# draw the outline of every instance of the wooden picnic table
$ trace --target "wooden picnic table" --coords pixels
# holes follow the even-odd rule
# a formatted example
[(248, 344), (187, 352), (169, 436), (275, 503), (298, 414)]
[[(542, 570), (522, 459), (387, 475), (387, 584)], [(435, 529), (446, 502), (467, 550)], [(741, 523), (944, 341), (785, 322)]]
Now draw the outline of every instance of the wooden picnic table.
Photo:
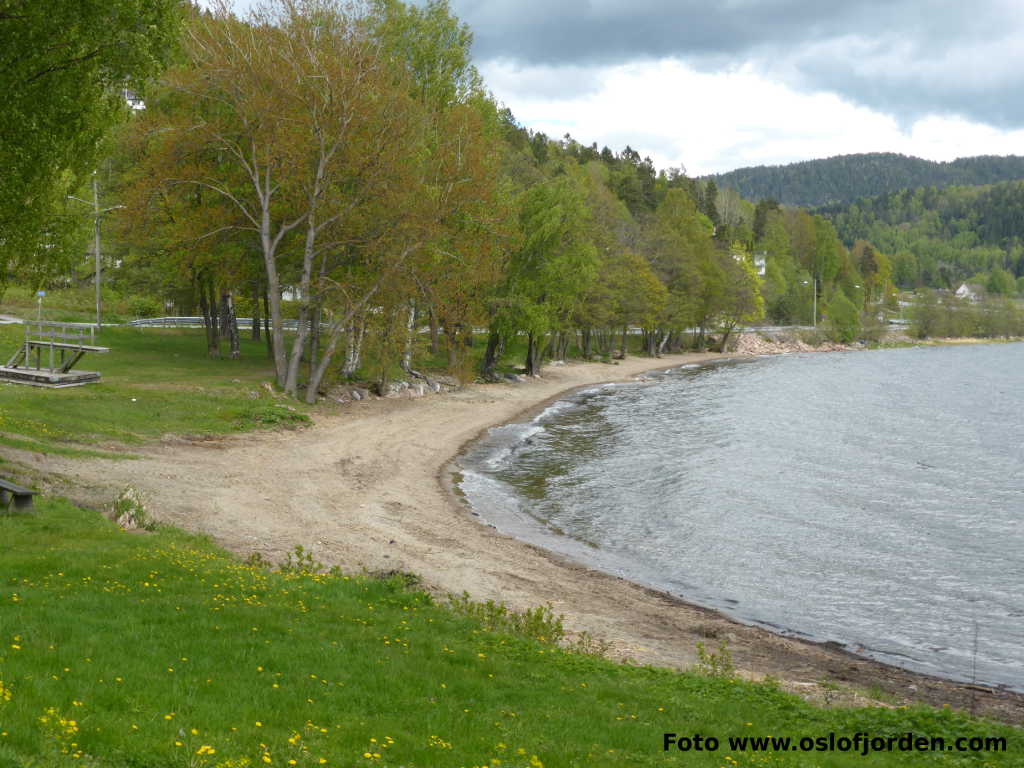
[(71, 372), (74, 367), (86, 353), (108, 353), (110, 348), (95, 345), (95, 326), (37, 321), (26, 321), (24, 340), (6, 364), (0, 368), (0, 377), (11, 381), (48, 386), (70, 386), (100, 380), (100, 374), (95, 372)]

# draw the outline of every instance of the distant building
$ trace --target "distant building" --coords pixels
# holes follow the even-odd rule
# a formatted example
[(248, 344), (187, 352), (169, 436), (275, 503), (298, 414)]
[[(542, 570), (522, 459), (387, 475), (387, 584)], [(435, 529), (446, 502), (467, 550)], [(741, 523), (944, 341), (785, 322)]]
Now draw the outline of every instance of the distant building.
[(126, 87), (123, 90), (123, 96), (130, 109), (134, 111), (139, 111), (145, 109), (145, 103), (134, 90)]
[(753, 255), (754, 266), (760, 276), (764, 277), (766, 273), (767, 251), (756, 251)]
[(745, 259), (754, 266), (759, 276), (764, 277), (766, 272), (766, 262), (767, 252), (760, 251), (748, 256), (746, 252), (738, 249), (734, 249), (729, 252), (735, 260), (739, 262)]
[(983, 290), (980, 286), (963, 283), (955, 292), (955, 296), (959, 299), (965, 299), (973, 303), (981, 301), (984, 296)]

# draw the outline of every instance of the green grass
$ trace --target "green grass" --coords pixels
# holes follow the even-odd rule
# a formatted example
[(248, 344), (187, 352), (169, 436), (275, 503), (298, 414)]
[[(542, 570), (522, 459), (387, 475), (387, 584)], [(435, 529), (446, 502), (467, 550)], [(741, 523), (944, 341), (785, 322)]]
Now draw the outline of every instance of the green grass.
[[(95, 322), (95, 288), (91, 285), (75, 288), (48, 289), (40, 307), (35, 290), (19, 285), (8, 285), (2, 292), (0, 312), (20, 317), (58, 322)], [(126, 296), (104, 284), (102, 291), (101, 311), (103, 321), (117, 323), (136, 318), (133, 309), (135, 297)], [(149, 300), (149, 304), (161, 305)]]
[[(59, 500), (42, 499), (37, 515), (0, 516), (0, 715), (0, 767), (225, 768), (243, 766), (339, 766), (553, 768), (565, 766), (762, 766), (1021, 765), (1024, 742), (1021, 731), (931, 709), (817, 709), (772, 687), (715, 677), (617, 665), (595, 657), (566, 652), (534, 637), (545, 624), (543, 615), (524, 622), (497, 621), (506, 633), (483, 630), (480, 621), (501, 611), (451, 611), (422, 593), (407, 591), (401, 580), (275, 572), (243, 564), (204, 541), (167, 528), (152, 534), (125, 534), (103, 518)], [(851, 754), (662, 753), (662, 734), (817, 736), (830, 733), (1006, 736), (1010, 754), (879, 754), (866, 759)]]
[[(81, 445), (108, 444), (131, 445), (166, 434), (223, 434), (261, 427), (305, 423), (309, 409), (299, 403), (285, 402), (266, 391), (264, 384), (273, 377), (263, 344), (244, 339), (241, 360), (208, 359), (202, 330), (140, 329), (125, 327), (106, 327), (96, 342), (111, 349), (108, 354), (87, 354), (78, 367), (102, 373), (101, 383), (58, 390), (5, 383), (0, 385), (0, 434), (9, 446), (22, 448), (11, 440), (32, 440), (51, 452), (69, 452), (81, 456)], [(0, 355), (12, 355), (24, 333), (19, 326), (4, 326), (0, 328)]]
[[(96, 446), (130, 446), (168, 434), (217, 435), (267, 427), (304, 425), (315, 408), (270, 394), (265, 385), (274, 379), (264, 342), (254, 342), (244, 332), (239, 360), (208, 358), (204, 333), (201, 329), (160, 329), (105, 326), (95, 343), (112, 349), (108, 354), (86, 354), (78, 368), (99, 371), (103, 379), (97, 384), (54, 390), (0, 382), (0, 444), (22, 449), (84, 457), (101, 455), (112, 459), (125, 456), (96, 450)], [(422, 370), (441, 374), (447, 365), (447, 354), (430, 355), (428, 337), (419, 338), (415, 365)], [(0, 326), (0, 357), (13, 355), (24, 335), (21, 326)], [(519, 338), (511, 345), (500, 372), (515, 371), (525, 355), (525, 342)], [(375, 380), (379, 371), (371, 348), (356, 380)], [(468, 351), (469, 370), (476, 370), (484, 352), (486, 339), (479, 337)], [(407, 377), (396, 364), (388, 369), (392, 380)]]

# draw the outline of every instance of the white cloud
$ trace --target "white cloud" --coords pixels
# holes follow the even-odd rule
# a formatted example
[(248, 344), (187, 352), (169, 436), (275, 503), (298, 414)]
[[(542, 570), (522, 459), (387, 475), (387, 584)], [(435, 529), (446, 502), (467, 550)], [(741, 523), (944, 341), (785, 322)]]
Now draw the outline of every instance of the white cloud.
[[(481, 71), (496, 97), (510, 107), (520, 123), (558, 138), (567, 132), (583, 143), (597, 142), (618, 151), (627, 143), (644, 155), (649, 154), (659, 168), (683, 164), (691, 175), (726, 171), (749, 165), (778, 164), (832, 155), (865, 152), (900, 152), (939, 161), (980, 154), (1012, 154), (1024, 151), (1024, 131), (1009, 132), (956, 117), (927, 117), (902, 127), (895, 118), (846, 101), (833, 93), (800, 91), (758, 73), (749, 65), (730, 71), (701, 73), (674, 58), (593, 68), (588, 77), (578, 67), (564, 73), (560, 67), (519, 67), (507, 62), (485, 62)], [(577, 93), (564, 87), (566, 76), (586, 86)]]
[[(704, 0), (573, 0), (552, 4), (547, 0), (453, 0), (453, 9), (470, 22), (490, 53), (500, 55), (551, 37), (563, 55), (555, 64), (523, 64), (495, 58), (477, 61), (488, 86), (525, 126), (559, 138), (568, 131), (579, 141), (620, 150), (628, 143), (661, 167), (684, 165), (692, 175), (724, 171), (750, 165), (777, 164), (857, 152), (897, 152), (940, 161), (980, 154), (1024, 154), (1024, 131), (991, 126), (1012, 126), (1024, 108), (1016, 95), (1024, 61), (1019, 0), (978, 0), (971, 11), (953, 0), (937, 0), (932, 14), (923, 14), (916, 0), (860, 0), (834, 7), (816, 0), (724, 0), (701, 16), (682, 11)], [(690, 29), (704, 54), (691, 61), (679, 56), (657, 58), (653, 31)], [(602, 49), (601, 24), (626, 49), (596, 65), (590, 48)], [(551, 11), (544, 19), (523, 13), (521, 3)], [(750, 40), (732, 40), (737, 14)], [(245, 11), (257, 0), (233, 0), (237, 10)], [(978, 118), (943, 116), (955, 109)]]

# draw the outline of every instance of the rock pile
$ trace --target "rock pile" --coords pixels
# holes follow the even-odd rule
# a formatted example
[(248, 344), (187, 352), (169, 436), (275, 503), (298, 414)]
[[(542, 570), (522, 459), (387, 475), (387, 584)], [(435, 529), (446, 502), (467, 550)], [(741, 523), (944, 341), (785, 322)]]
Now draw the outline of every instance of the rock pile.
[(441, 375), (442, 376), (430, 376), (427, 381), (420, 379), (415, 379), (411, 381), (399, 380), (388, 383), (383, 395), (379, 395), (370, 389), (364, 386), (345, 384), (336, 386), (326, 393), (326, 398), (340, 403), (373, 399), (392, 398), (417, 398), (430, 394), (454, 391), (461, 388), (459, 381), (453, 377)]
[(827, 341), (817, 345), (811, 345), (797, 338), (785, 336), (768, 337), (754, 333), (747, 333), (741, 335), (736, 345), (736, 353), (744, 355), (762, 355), (841, 351), (851, 349), (847, 345)]

